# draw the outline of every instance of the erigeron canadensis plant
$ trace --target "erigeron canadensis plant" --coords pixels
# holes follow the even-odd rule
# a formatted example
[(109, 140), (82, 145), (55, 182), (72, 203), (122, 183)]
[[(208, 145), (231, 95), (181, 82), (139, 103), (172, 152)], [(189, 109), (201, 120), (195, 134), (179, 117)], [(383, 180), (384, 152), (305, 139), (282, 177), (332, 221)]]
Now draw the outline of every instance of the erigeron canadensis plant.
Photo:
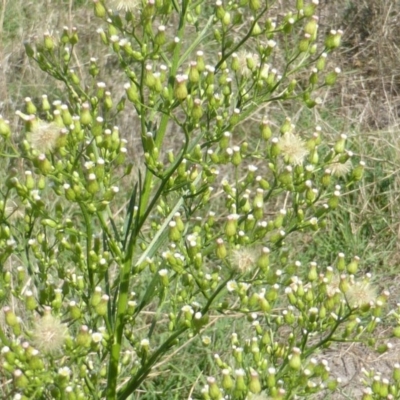
[[(349, 260), (341, 253), (333, 267), (312, 261), (303, 266), (284, 244), (291, 232), (318, 232), (325, 227), (325, 218), (338, 207), (342, 193), (362, 178), (364, 163), (353, 161), (344, 134), (328, 144), (320, 127), (311, 125), (308, 132), (299, 132), (291, 118), (280, 118), (273, 104), (317, 107), (322, 88), (334, 84), (341, 69), (327, 65), (330, 54), (339, 46), (342, 32), (332, 30), (324, 37), (318, 32), (317, 1), (289, 1), (285, 15), (274, 15), (271, 3), (257, 0), (225, 1), (121, 0), (94, 0), (94, 11), (100, 26), (98, 33), (106, 49), (112, 52), (125, 80), (123, 97), (117, 99), (100, 78), (100, 64), (93, 54), (86, 67), (91, 78), (84, 81), (74, 72), (73, 49), (80, 44), (77, 30), (65, 28), (58, 38), (46, 33), (42, 40), (26, 44), (27, 55), (47, 74), (64, 84), (66, 97), (52, 102), (45, 94), (40, 105), (27, 97), (24, 111), (18, 113), (25, 130), (20, 136), (5, 119), (0, 118), (2, 157), (10, 159), (7, 178), (1, 185), (0, 232), (1, 295), (4, 321), (0, 328), (1, 366), (6, 380), (1, 389), (8, 399), (120, 399), (137, 398), (164, 363), (173, 366), (175, 358), (192, 339), (202, 344), (204, 359), (214, 353), (213, 361), (204, 361), (204, 374), (184, 388), (156, 386), (163, 398), (244, 399), (306, 398), (323, 390), (335, 390), (339, 382), (331, 377), (328, 363), (316, 355), (336, 341), (364, 341), (374, 345), (373, 333), (381, 318), (389, 293), (378, 293), (369, 275), (357, 276), (359, 257)], [(234, 326), (222, 334), (231, 341), (223, 355), (209, 334), (220, 317), (233, 322), (239, 315), (246, 328), (237, 333)], [(124, 133), (116, 125), (120, 114), (136, 112), (139, 120), (135, 134), (142, 147), (131, 152)], [(398, 389), (398, 371), (396, 367), (390, 394)], [(258, 119), (258, 127), (248, 123), (250, 117)], [(167, 135), (174, 130), (174, 148)]]

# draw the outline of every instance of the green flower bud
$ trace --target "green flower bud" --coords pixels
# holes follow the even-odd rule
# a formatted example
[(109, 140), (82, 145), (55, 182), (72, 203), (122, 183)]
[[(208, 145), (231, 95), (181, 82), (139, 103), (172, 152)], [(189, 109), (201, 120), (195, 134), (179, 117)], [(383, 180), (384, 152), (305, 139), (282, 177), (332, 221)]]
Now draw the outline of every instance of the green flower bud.
[[(393, 369), (393, 378), (396, 382), (400, 382), (400, 365), (399, 363), (395, 363)], [(398, 337), (400, 336), (395, 336)]]
[(92, 296), (90, 303), (93, 307), (96, 307), (100, 302), (102, 298), (102, 290), (100, 287), (96, 287)]
[(303, 53), (308, 51), (310, 44), (310, 40), (311, 36), (309, 34), (305, 33), (303, 37), (299, 42), (298, 46), (298, 50)]
[[(95, 312), (100, 316), (104, 316), (106, 315), (108, 310), (108, 306), (109, 296), (105, 294), (103, 296), (102, 294), (100, 301), (95, 307)], [(92, 299), (93, 301), (93, 298)]]
[(341, 40), (341, 39), (343, 32), (339, 30), (340, 31), (331, 30), (325, 41), (325, 45), (328, 50), (332, 50), (340, 46)]
[(188, 76), (189, 82), (194, 83), (198, 83), (200, 79), (200, 74), (198, 69), (197, 68), (197, 62), (193, 61), (190, 64), (189, 72)]
[(104, 18), (107, 14), (106, 9), (103, 4), (101, 0), (93, 0), (94, 6), (94, 11), (96, 16), (100, 18)]
[(235, 383), (235, 392), (239, 394), (247, 391), (247, 389), (244, 377), (245, 377), (245, 372), (243, 369), (239, 369), (235, 371), (236, 382)]
[(241, 165), (240, 164), (242, 160), (241, 153), (240, 155), (240, 150), (239, 146), (234, 146), (232, 150), (233, 150), (233, 154), (231, 160), (232, 164), (235, 166)]
[(175, 221), (170, 221), (169, 226), (169, 239), (173, 242), (179, 242), (181, 239), (181, 231), (179, 230)]
[(223, 376), (221, 385), (224, 390), (226, 391), (230, 391), (233, 387), (234, 383), (232, 378), (228, 369), (224, 369), (221, 371)]
[(318, 27), (318, 17), (314, 15), (311, 18), (307, 23), (305, 26), (304, 31), (313, 37), (314, 37), (317, 31)]
[(288, 286), (285, 290), (285, 293), (287, 296), (290, 304), (294, 306), (295, 305), (297, 304), (297, 300), (295, 294), (294, 296), (293, 290), (289, 287)]
[(209, 387), (208, 392), (212, 400), (222, 400), (223, 398), (223, 396), (216, 382), (216, 379), (212, 377), (208, 377), (207, 379), (208, 387)]
[(328, 205), (330, 209), (336, 209), (339, 203), (339, 199), (341, 195), (339, 191), (335, 190), (331, 198), (328, 201)]
[(303, 11), (305, 17), (310, 17), (314, 15), (316, 10), (316, 6), (319, 4), (319, 0), (312, 0), (311, 3), (308, 4), (304, 6)]
[(262, 30), (259, 24), (257, 23), (259, 22), (255, 22), (253, 26), (252, 33), (251, 31), (252, 36), (257, 36), (261, 34), (262, 32)]
[(13, 327), (19, 325), (19, 321), (17, 316), (15, 314), (10, 307), (7, 306), (3, 308), (3, 311), (5, 315), (5, 321), (8, 326)]
[(113, 106), (113, 102), (111, 97), (111, 93), (108, 91), (106, 91), (105, 94), (104, 103), (104, 107), (105, 105), (106, 110), (111, 110)]
[(93, 195), (97, 193), (99, 191), (100, 187), (96, 178), (96, 175), (93, 173), (91, 173), (88, 175), (86, 188), (88, 192), (89, 193)]
[(49, 32), (45, 32), (43, 35), (44, 39), (44, 47), (47, 51), (51, 52), (54, 50), (55, 44), (53, 38), (51, 37)]
[(250, 374), (249, 391), (252, 393), (257, 394), (261, 392), (262, 388), (259, 378), (259, 376), (257, 372), (253, 370), (251, 370)]
[(53, 171), (53, 167), (50, 161), (47, 159), (45, 154), (41, 154), (37, 157), (36, 162), (37, 166), (41, 173), (45, 176), (52, 172)]
[(158, 27), (158, 31), (154, 38), (154, 43), (159, 46), (160, 46), (164, 45), (166, 41), (166, 37), (165, 32), (166, 28), (163, 24)]
[(353, 180), (357, 181), (361, 180), (364, 172), (365, 166), (365, 162), (361, 161), (360, 162), (354, 169), (351, 176)]
[(83, 105), (82, 103), (82, 108), (80, 117), (80, 121), (82, 125), (87, 126), (91, 124), (92, 122), (92, 116), (90, 111), (90, 107), (89, 103), (84, 103)]
[(261, 1), (259, 0), (249, 0), (249, 6), (250, 10), (255, 11), (259, 10), (261, 6)]
[(25, 100), (25, 105), (26, 113), (29, 115), (35, 115), (37, 111), (37, 109), (35, 105), (32, 102), (31, 98), (27, 97), (23, 100)]
[(227, 222), (225, 228), (225, 233), (228, 238), (235, 236), (237, 232), (237, 221), (239, 217), (237, 214), (232, 214), (227, 216)]
[(25, 171), (25, 185), (28, 190), (33, 190), (35, 186), (35, 182), (33, 178), (32, 173), (31, 171)]
[(13, 376), (15, 386), (19, 389), (23, 389), (27, 388), (29, 384), (29, 380), (27, 376), (19, 369), (18, 369), (14, 371)]
[(175, 98), (180, 101), (181, 101), (185, 100), (188, 95), (188, 92), (186, 84), (188, 77), (187, 75), (177, 75), (176, 78), (176, 82), (174, 92)]
[(358, 266), (360, 259), (358, 256), (355, 256), (352, 260), (348, 265), (347, 268), (347, 272), (350, 274), (354, 275), (356, 274), (358, 270)]
[(203, 115), (202, 103), (200, 99), (195, 99), (193, 102), (193, 107), (191, 113), (191, 117), (196, 121), (200, 120)]
[(275, 368), (271, 368), (273, 367), (269, 368), (268, 367), (268, 372), (266, 384), (267, 384), (268, 388), (274, 388), (276, 385), (276, 380), (275, 376), (276, 372)]
[(300, 370), (301, 368), (301, 352), (299, 348), (295, 347), (292, 350), (291, 356), (290, 354), (289, 357), (289, 367), (295, 370)]
[(308, 275), (308, 280), (312, 282), (318, 279), (317, 264), (315, 262), (311, 262), (310, 265), (310, 269)]
[(8, 120), (4, 120), (0, 114), (0, 136), (1, 136), (6, 139), (7, 139), (11, 136), (11, 132)]
[(325, 84), (329, 86), (331, 86), (335, 84), (337, 79), (337, 76), (341, 73), (341, 69), (337, 67), (335, 70), (328, 73), (325, 78)]
[(318, 70), (317, 68), (313, 68), (312, 71), (311, 76), (310, 74), (309, 80), (310, 84), (315, 85), (318, 83)]
[(72, 29), (72, 33), (70, 37), (70, 41), (71, 45), (76, 45), (78, 43), (79, 39), (77, 31), (77, 28), (73, 27)]
[[(96, 58), (91, 58), (90, 61), (89, 69), (89, 73), (92, 77), (96, 77), (99, 73), (99, 69)], [(104, 31), (101, 30), (102, 34), (104, 34), (105, 44), (108, 44), (108, 39), (106, 39)], [(104, 40), (103, 41), (104, 43)]]
[(222, 24), (227, 27), (228, 26), (231, 24), (231, 14), (229, 12), (225, 12), (225, 13), (222, 19)]
[(158, 273), (160, 277), (161, 282), (164, 287), (168, 287), (169, 283), (168, 274), (168, 270), (166, 269), (162, 269), (158, 271)]
[(227, 250), (223, 241), (224, 240), (220, 238), (216, 240), (216, 255), (218, 259), (222, 259), (226, 258), (227, 254)]
[(326, 65), (327, 53), (322, 53), (320, 57), (318, 59), (316, 65), (316, 67), (318, 71), (322, 71), (324, 70)]
[(74, 320), (77, 320), (81, 318), (82, 314), (81, 310), (80, 309), (75, 301), (71, 301), (69, 304), (69, 313), (70, 317)]
[(222, 20), (225, 14), (225, 10), (224, 10), (222, 1), (218, 0), (217, 0), (215, 4), (215, 13), (216, 17), (220, 20)]
[(204, 71), (206, 66), (205, 67), (204, 55), (203, 51), (197, 51), (196, 56), (197, 69), (200, 73)]

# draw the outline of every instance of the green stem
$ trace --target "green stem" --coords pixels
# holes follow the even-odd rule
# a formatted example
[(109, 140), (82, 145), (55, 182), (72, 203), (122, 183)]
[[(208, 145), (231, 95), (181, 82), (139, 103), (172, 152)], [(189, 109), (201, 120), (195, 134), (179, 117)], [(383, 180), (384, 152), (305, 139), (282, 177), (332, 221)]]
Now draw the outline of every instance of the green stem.
[(130, 379), (123, 389), (119, 392), (117, 399), (120, 400), (124, 400), (137, 389), (150, 372), (152, 367), (163, 354), (172, 346), (176, 339), (184, 333), (189, 327), (182, 327), (168, 338), (153, 354), (141, 369), (137, 373), (134, 377)]
[(92, 265), (91, 257), (90, 256), (90, 252), (92, 248), (92, 226), (90, 218), (88, 213), (84, 206), (84, 204), (80, 203), (79, 205), (83, 216), (84, 218), (86, 230), (86, 249), (87, 267), (87, 271), (89, 279), (90, 287), (90, 293), (92, 293), (92, 291), (94, 284)]
[(122, 269), (120, 286), (119, 287), (119, 295), (116, 314), (115, 327), (113, 342), (111, 349), (107, 381), (106, 399), (111, 400), (116, 399), (116, 394), (119, 362), (122, 343), (123, 331), (125, 323), (124, 319), (126, 314), (128, 299), (129, 287), (131, 272), (131, 257), (124, 262)]

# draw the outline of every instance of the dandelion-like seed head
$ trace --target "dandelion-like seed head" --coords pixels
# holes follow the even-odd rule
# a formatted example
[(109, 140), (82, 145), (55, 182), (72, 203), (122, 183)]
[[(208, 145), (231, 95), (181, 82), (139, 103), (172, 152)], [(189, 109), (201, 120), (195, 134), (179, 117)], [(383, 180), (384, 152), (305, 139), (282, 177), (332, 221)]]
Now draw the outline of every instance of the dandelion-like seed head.
[(286, 163), (293, 165), (301, 165), (304, 159), (308, 154), (309, 152), (304, 141), (297, 135), (296, 135), (291, 132), (286, 132), (279, 140), (278, 145), (280, 149)]
[(128, 11), (133, 12), (137, 10), (141, 5), (141, 1), (139, 0), (110, 0), (110, 4), (111, 8), (116, 8), (117, 10), (121, 10), (126, 12)]
[(336, 294), (341, 293), (339, 286), (340, 280), (338, 276), (334, 276), (328, 284), (327, 283), (326, 289), (326, 293), (329, 298), (334, 297)]
[(345, 293), (346, 298), (348, 302), (351, 307), (360, 307), (371, 304), (375, 303), (377, 299), (377, 294), (375, 288), (367, 281), (362, 281), (360, 282), (354, 282)]
[(337, 177), (343, 177), (347, 175), (351, 170), (352, 168), (352, 164), (350, 160), (351, 159), (346, 160), (344, 163), (340, 163), (338, 157), (339, 159), (338, 155), (329, 166), (329, 168), (331, 171), (332, 175), (336, 176)]
[(243, 273), (253, 270), (256, 264), (257, 256), (254, 249), (248, 248), (244, 248), (242, 249), (234, 250), (231, 255), (231, 261), (232, 265), (238, 272)]
[(4, 212), (4, 214), (5, 218), (9, 218), (11, 220), (21, 218), (23, 215), (23, 210), (13, 201), (9, 199), (8, 199), (5, 205)]
[(53, 316), (49, 313), (44, 313), (44, 316), (37, 320), (34, 326), (33, 331), (33, 345), (40, 351), (44, 353), (54, 353), (61, 349), (63, 345), (67, 335), (67, 327), (57, 318)]
[(251, 394), (245, 399), (248, 400), (269, 400), (273, 399), (269, 396), (263, 393), (258, 393), (260, 394)]
[(247, 77), (251, 76), (252, 72), (250, 68), (249, 67), (249, 63), (254, 63), (255, 65), (259, 65), (259, 55), (255, 53), (248, 52), (248, 51), (243, 50), (237, 53), (237, 57), (239, 65), (239, 69), (238, 70), (241, 75), (245, 77)]
[(53, 150), (56, 146), (58, 138), (60, 134), (60, 127), (54, 123), (50, 123), (40, 120), (39, 120), (30, 133), (29, 141), (31, 145), (34, 149), (38, 150), (42, 153), (46, 153)]

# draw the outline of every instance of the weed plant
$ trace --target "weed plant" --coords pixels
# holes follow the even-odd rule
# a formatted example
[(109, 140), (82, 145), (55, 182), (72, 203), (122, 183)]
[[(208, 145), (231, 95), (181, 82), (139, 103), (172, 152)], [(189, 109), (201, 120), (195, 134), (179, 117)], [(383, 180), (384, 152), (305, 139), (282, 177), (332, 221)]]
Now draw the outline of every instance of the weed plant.
[[(333, 30), (325, 36), (318, 34), (318, 1), (290, 1), (284, 14), (272, 19), (270, 2), (257, 0), (226, 2), (155, 0), (93, 0), (99, 38), (113, 57), (112, 67), (125, 74), (124, 96), (118, 96), (100, 79), (101, 69), (95, 54), (86, 63), (89, 79), (82, 80), (71, 66), (81, 32), (67, 27), (57, 36), (47, 32), (41, 38), (25, 44), (27, 55), (44, 73), (62, 83), (64, 95), (52, 102), (46, 94), (38, 103), (26, 97), (24, 110), (17, 112), (24, 130), (21, 138), (11, 129), (9, 121), (0, 117), (2, 163), (8, 175), (1, 184), (0, 217), (0, 291), (4, 320), (0, 328), (2, 389), (5, 398), (22, 399), (235, 399), (298, 399), (336, 390), (341, 382), (330, 375), (329, 363), (319, 354), (336, 342), (363, 342), (382, 353), (391, 348), (390, 342), (377, 342), (375, 331), (387, 311), (388, 291), (379, 292), (370, 274), (359, 272), (360, 257), (335, 254), (330, 266), (313, 259), (303, 261), (290, 247), (291, 238), (322, 236), (328, 219), (335, 214), (345, 192), (356, 189), (366, 163), (353, 157), (344, 134), (328, 143), (320, 126), (310, 126), (300, 132), (292, 120), (268, 111), (275, 106), (316, 108), (321, 102), (318, 94), (336, 82), (340, 67), (327, 68), (327, 60), (340, 44), (342, 32)], [(363, 399), (399, 398), (400, 365), (394, 365), (392, 376), (382, 377), (374, 371), (365, 371)], [(116, 122), (124, 112), (140, 121), (131, 125), (140, 145), (129, 156), (127, 142)], [(391, 336), (400, 336), (400, 313), (390, 311)], [(260, 115), (255, 134), (248, 118)], [(166, 145), (171, 129), (176, 139), (172, 147)]]

